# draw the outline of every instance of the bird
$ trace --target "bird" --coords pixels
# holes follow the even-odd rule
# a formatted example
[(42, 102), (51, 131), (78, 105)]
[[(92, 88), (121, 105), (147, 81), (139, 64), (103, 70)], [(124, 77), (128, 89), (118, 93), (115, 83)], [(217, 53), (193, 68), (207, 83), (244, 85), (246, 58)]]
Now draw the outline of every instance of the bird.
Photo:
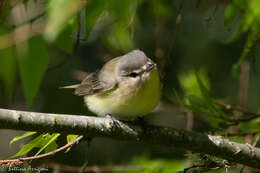
[(84, 97), (84, 101), (90, 111), (101, 117), (111, 116), (117, 120), (132, 121), (149, 114), (157, 105), (159, 103), (162, 84), (161, 84), (159, 74), (156, 63), (146, 56), (144, 52), (140, 50), (134, 50), (126, 54), (112, 59), (103, 65), (100, 71), (88, 74), (82, 81), (80, 84), (63, 87), (64, 88), (75, 88), (74, 93), (75, 95)]

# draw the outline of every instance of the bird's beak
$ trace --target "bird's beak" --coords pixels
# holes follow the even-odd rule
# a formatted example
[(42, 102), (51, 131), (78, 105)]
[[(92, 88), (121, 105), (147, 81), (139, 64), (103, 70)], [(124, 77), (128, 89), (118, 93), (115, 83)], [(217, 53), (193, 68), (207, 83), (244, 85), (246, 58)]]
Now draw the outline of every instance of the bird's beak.
[(149, 61), (146, 66), (146, 67), (145, 71), (148, 72), (155, 68), (156, 66), (156, 65), (153, 61)]

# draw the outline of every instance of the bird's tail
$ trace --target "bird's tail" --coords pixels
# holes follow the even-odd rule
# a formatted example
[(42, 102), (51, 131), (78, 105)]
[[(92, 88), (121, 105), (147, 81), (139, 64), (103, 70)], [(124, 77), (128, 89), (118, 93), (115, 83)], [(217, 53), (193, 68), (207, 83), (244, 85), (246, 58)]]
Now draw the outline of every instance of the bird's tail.
[(58, 88), (60, 89), (72, 89), (77, 88), (81, 85), (80, 84), (75, 84), (77, 85), (64, 86)]

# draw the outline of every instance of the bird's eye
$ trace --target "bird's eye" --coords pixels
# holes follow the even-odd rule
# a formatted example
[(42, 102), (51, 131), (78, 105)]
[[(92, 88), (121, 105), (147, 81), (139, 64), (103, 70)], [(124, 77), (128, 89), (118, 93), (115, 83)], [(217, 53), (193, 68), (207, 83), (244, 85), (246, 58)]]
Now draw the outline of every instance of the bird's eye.
[(133, 72), (129, 74), (129, 78), (130, 77), (134, 78), (138, 76), (138, 73), (134, 72)]

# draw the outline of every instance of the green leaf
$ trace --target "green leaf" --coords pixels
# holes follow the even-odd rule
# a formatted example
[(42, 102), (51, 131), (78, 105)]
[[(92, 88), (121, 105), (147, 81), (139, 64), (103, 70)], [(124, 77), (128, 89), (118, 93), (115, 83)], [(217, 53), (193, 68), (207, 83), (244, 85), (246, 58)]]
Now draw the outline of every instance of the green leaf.
[[(16, 78), (16, 60), (14, 55), (14, 51), (13, 47), (8, 47), (10, 48), (1, 49), (0, 52), (0, 82), (4, 83), (3, 84), (3, 92), (4, 98), (7, 103), (11, 102), (15, 88)], [(4, 29), (0, 27), (0, 36), (3, 34), (7, 33), (7, 30)]]
[(130, 34), (130, 32), (125, 28), (118, 25), (115, 25), (112, 30), (111, 34), (108, 37), (108, 41), (107, 39), (109, 46), (110, 46), (116, 49), (123, 50), (127, 52), (134, 48), (133, 43)]
[(231, 73), (234, 78), (238, 78), (240, 74), (240, 67), (239, 69), (240, 65), (241, 64), (237, 63), (233, 65), (231, 71)]
[(50, 0), (49, 5), (49, 7), (47, 13), (47, 18), (46, 29), (44, 35), (47, 40), (51, 42), (55, 40), (56, 38), (65, 27), (72, 22), (73, 24), (73, 19), (82, 8), (84, 8), (86, 1), (78, 0), (72, 0), (74, 1), (66, 0)]
[(58, 148), (58, 146), (56, 142), (57, 141), (54, 141), (48, 145), (44, 150), (45, 154), (46, 153), (53, 151)]
[(181, 98), (177, 92), (177, 90), (175, 89), (173, 89), (174, 94), (176, 98), (176, 99), (180, 104), (185, 105), (185, 100)]
[(152, 0), (150, 4), (152, 5), (153, 11), (156, 17), (162, 18), (164, 20), (168, 18), (171, 18), (173, 13), (172, 14), (172, 9), (166, 1), (164, 1)]
[(201, 81), (206, 88), (208, 88), (205, 90), (210, 90), (210, 83), (208, 78), (206, 69), (203, 68), (202, 67), (198, 73), (198, 74), (195, 73), (194, 71), (182, 73), (183, 74), (178, 75), (178, 77), (181, 87), (185, 93), (185, 95), (194, 95), (201, 96), (202, 98), (202, 94), (200, 86), (198, 82), (198, 76), (201, 80)]
[(67, 53), (72, 54), (73, 50), (73, 28), (71, 26), (67, 26), (61, 33), (57, 38), (55, 42), (56, 46), (61, 49)]
[(236, 6), (232, 3), (231, 3), (226, 7), (224, 19), (224, 23), (225, 27), (229, 30), (231, 29), (232, 23), (234, 19), (238, 14), (239, 11)]
[[(84, 38), (87, 39), (89, 35), (92, 31), (95, 32), (97, 31), (93, 31), (93, 29), (98, 20), (102, 15), (105, 10), (107, 10), (107, 6), (109, 2), (106, 0), (96, 0), (94, 1), (90, 1), (87, 5), (85, 11), (85, 18), (86, 30), (86, 34)], [(105, 23), (105, 21), (102, 22)]]
[[(199, 85), (199, 89), (203, 97), (207, 99), (205, 100), (209, 100), (207, 101), (211, 100), (209, 93), (209, 88), (204, 84), (207, 82), (203, 82), (206, 80), (202, 81), (202, 80), (198, 73), (195, 71), (194, 71), (198, 85)], [(207, 79), (206, 77), (205, 79)]]
[(214, 116), (214, 117), (222, 119), (229, 120), (227, 115), (222, 111), (220, 107), (215, 104), (210, 96), (209, 92), (210, 86), (209, 80), (206, 73), (205, 69), (200, 69), (199, 74), (195, 71), (191, 71), (190, 73), (187, 73), (179, 75), (179, 79), (181, 86), (183, 89), (185, 93), (185, 98), (180, 102), (188, 109), (192, 110), (192, 111), (201, 113)]
[(258, 38), (258, 36), (260, 32), (260, 23), (254, 23), (251, 27), (251, 29), (249, 33), (243, 49), (242, 54), (241, 54), (237, 63), (233, 65), (232, 70), (232, 75), (237, 78), (238, 78), (240, 73), (239, 70), (240, 65), (242, 64), (247, 56), (250, 52), (253, 46), (255, 45)]
[(259, 9), (260, 5), (260, 1), (258, 0), (249, 0), (248, 3), (249, 8), (258, 20), (260, 17), (260, 7)]
[(205, 113), (206, 114), (210, 114), (211, 112), (208, 105), (207, 100), (206, 98), (205, 100), (205, 98), (194, 95), (190, 95), (186, 97), (186, 105), (189, 106), (188, 108), (195, 112)]
[(252, 131), (251, 132), (255, 131), (259, 131), (260, 129), (260, 118), (255, 118), (257, 119), (254, 119), (248, 122), (240, 123), (239, 125), (239, 129), (243, 130), (242, 131), (248, 132)]
[(128, 25), (130, 20), (132, 16), (135, 12), (137, 5), (138, 0), (125, 0), (118, 3), (118, 0), (110, 0), (110, 2), (108, 4), (108, 9), (109, 13), (110, 13), (116, 18), (116, 22), (119, 23), (120, 23), (125, 26), (127, 26)]
[(69, 143), (75, 140), (79, 135), (67, 135), (67, 143)]
[(29, 45), (27, 52), (20, 54), (19, 55), (18, 60), (19, 68), (21, 76), (22, 84), (27, 103), (30, 107), (31, 106), (40, 86), (42, 80), (47, 69), (48, 65), (48, 49), (46, 44), (42, 38), (42, 37), (39, 36), (31, 38), (28, 42), (28, 47)]
[(129, 24), (133, 24), (133, 20), (136, 12), (137, 6), (137, 1), (135, 0), (125, 0), (120, 2), (119, 4), (117, 0), (111, 0), (108, 6), (108, 12), (115, 18), (115, 22), (114, 23), (111, 27), (111, 31), (107, 37), (106, 43), (112, 48), (126, 51), (129, 51), (133, 49), (134, 45), (133, 41), (131, 37)]
[(55, 133), (51, 135), (46, 138), (45, 139), (44, 144), (35, 155), (36, 156), (42, 152), (44, 150), (52, 143), (61, 135), (59, 133)]
[(31, 151), (32, 149), (36, 148), (40, 148), (38, 152), (35, 155), (35, 156), (42, 152), (43, 150), (47, 151), (57, 146), (57, 145), (51, 143), (55, 143), (55, 140), (61, 135), (57, 133), (52, 134), (46, 133), (47, 134), (42, 134), (30, 141), (25, 145), (21, 148), (19, 152), (12, 156), (10, 157), (12, 158), (24, 155)]
[(215, 104), (209, 94), (209, 90), (207, 88), (201, 80), (198, 74), (198, 73), (195, 72), (196, 76), (200, 89), (201, 93), (202, 93), (204, 100), (205, 98), (205, 103), (204, 103), (207, 107), (210, 112), (210, 114), (212, 114), (216, 116), (217, 117), (219, 117), (226, 120), (229, 120), (227, 115), (221, 110), (221, 108), (216, 105)]
[[(234, 0), (229, 3), (229, 4), (226, 9), (225, 18), (225, 25), (229, 25), (237, 14), (239, 13), (243, 13), (243, 16), (240, 17), (240, 22), (230, 40), (230, 42), (236, 40), (242, 36), (245, 33), (249, 31), (253, 36), (251, 36), (251, 38), (256, 38), (256, 37), (260, 30), (259, 25), (260, 27), (260, 8), (259, 10), (260, 1), (258, 0), (240, 1), (242, 0)], [(250, 37), (250, 33), (249, 36)]]
[(12, 158), (22, 156), (26, 154), (32, 150), (34, 148), (36, 148), (42, 146), (42, 143), (44, 138), (44, 134), (42, 134), (40, 135), (29, 142), (21, 148), (19, 152), (12, 156), (10, 157)]
[(249, 29), (251, 26), (251, 22), (252, 22), (251, 20), (249, 24), (249, 21), (246, 25), (244, 22), (245, 22), (244, 20), (240, 20), (239, 24), (238, 24), (237, 28), (236, 28), (234, 33), (231, 37), (227, 42), (229, 43), (237, 40), (243, 36)]
[[(79, 135), (67, 135), (67, 143), (69, 143), (75, 140)], [(68, 152), (69, 151), (71, 147), (70, 147), (65, 151)]]
[(10, 145), (17, 141), (32, 135), (36, 134), (38, 132), (27, 132), (23, 134), (24, 135), (14, 137), (10, 142), (9, 145)]
[(248, 1), (234, 0), (230, 2), (226, 10), (225, 18), (225, 22), (227, 25), (231, 24), (232, 21), (235, 16), (235, 13), (243, 13), (243, 16), (240, 17), (240, 20), (238, 25), (234, 33), (230, 39), (229, 42), (235, 41), (245, 34), (246, 32), (250, 30), (251, 26), (255, 23), (256, 16), (255, 15), (249, 7), (252, 0)]

